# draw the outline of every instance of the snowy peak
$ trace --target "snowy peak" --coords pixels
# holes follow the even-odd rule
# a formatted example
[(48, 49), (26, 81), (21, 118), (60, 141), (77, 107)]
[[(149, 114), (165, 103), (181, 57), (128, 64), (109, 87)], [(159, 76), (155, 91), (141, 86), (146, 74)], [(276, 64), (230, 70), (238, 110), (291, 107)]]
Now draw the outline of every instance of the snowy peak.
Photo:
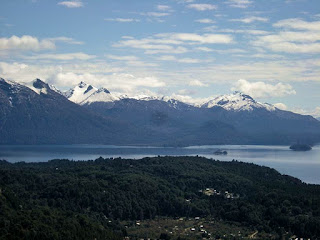
[(87, 87), (88, 84), (84, 83), (86, 82), (81, 81), (78, 85), (79, 88), (83, 88)]
[(37, 78), (31, 82), (26, 82), (22, 83), (22, 84), (35, 92), (40, 95), (41, 94), (48, 94), (48, 91), (52, 90), (53, 91), (57, 93), (62, 94), (61, 91), (56, 88), (56, 87), (45, 82), (40, 79)]
[(37, 89), (47, 88), (48, 86), (48, 84), (47, 84), (41, 80), (39, 79), (35, 79), (32, 83), (33, 87)]
[(244, 94), (240, 92), (234, 92), (233, 94), (225, 95), (220, 96), (202, 105), (201, 107), (206, 108), (212, 108), (218, 106), (223, 108), (227, 110), (238, 111), (251, 111), (255, 109), (265, 109), (269, 111), (273, 111), (277, 109), (272, 105), (264, 103), (260, 103), (254, 100), (251, 96)]
[(107, 94), (110, 94), (110, 91), (105, 88), (99, 88), (97, 92), (99, 93), (103, 92)]
[(78, 85), (63, 94), (69, 99), (69, 100), (81, 105), (88, 104), (90, 104), (94, 102), (111, 102), (119, 100), (120, 98), (115, 96), (110, 93), (110, 91), (105, 88), (97, 88), (84, 82), (80, 82)]
[(6, 80), (6, 79), (0, 77), (0, 83), (2, 84), (9, 85), (13, 87), (14, 86), (18, 86), (19, 84), (15, 82), (10, 80)]
[(81, 105), (90, 104), (97, 102), (103, 102), (108, 103), (122, 100), (123, 99), (134, 99), (140, 101), (152, 101), (156, 100), (168, 103), (171, 107), (176, 108), (180, 107), (182, 103), (191, 107), (211, 108), (216, 107), (221, 107), (229, 111), (252, 111), (256, 109), (264, 109), (268, 111), (274, 111), (278, 109), (270, 104), (258, 102), (250, 96), (240, 92), (234, 92), (233, 94), (221, 95), (205, 103), (197, 105), (188, 103), (168, 96), (159, 96), (139, 95), (131, 97), (117, 93), (111, 93), (107, 88), (97, 88), (82, 81), (73, 88), (63, 93), (53, 86), (46, 83), (40, 79), (36, 79), (32, 82), (20, 84), (18, 83), (0, 78), (0, 85), (7, 85), (7, 88), (11, 91), (18, 91), (24, 85), (38, 94), (48, 94), (48, 91), (54, 91), (64, 96), (73, 102)]
[(19, 83), (1, 78), (0, 79), (0, 83), (4, 85), (6, 85), (6, 88), (9, 92), (13, 93), (17, 93), (26, 86), (28, 88), (40, 95), (41, 93), (43, 94), (47, 94), (47, 90), (50, 88), (49, 85), (39, 79), (37, 79), (31, 82), (25, 83)]
[(46, 94), (48, 93), (48, 89), (50, 89), (49, 85), (41, 80), (39, 79), (35, 79), (31, 84), (27, 84), (25, 85), (34, 91), (39, 94)]
[(94, 87), (83, 82), (80, 82), (79, 84), (72, 89), (71, 89), (64, 94), (70, 101), (80, 104), (81, 103), (89, 97), (95, 92), (98, 90), (98, 89)]
[(100, 88), (97, 90), (91, 95), (86, 99), (79, 104), (90, 104), (94, 102), (112, 102), (120, 100), (120, 98), (113, 95), (105, 88)]

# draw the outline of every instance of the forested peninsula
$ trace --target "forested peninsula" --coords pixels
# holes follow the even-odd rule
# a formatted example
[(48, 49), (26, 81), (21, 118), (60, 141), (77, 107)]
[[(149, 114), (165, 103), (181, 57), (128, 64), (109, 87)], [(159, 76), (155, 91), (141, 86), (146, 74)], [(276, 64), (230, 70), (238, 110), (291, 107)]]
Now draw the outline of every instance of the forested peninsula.
[(0, 239), (138, 239), (142, 238), (161, 239), (248, 239), (253, 237), (257, 239), (288, 239), (292, 237), (318, 239), (320, 235), (320, 186), (308, 184), (290, 176), (282, 175), (273, 169), (236, 161), (226, 162), (200, 157), (158, 157), (137, 160), (116, 158), (112, 159), (99, 158), (95, 160), (85, 161), (56, 160), (40, 163), (10, 163), (4, 160), (0, 161)]

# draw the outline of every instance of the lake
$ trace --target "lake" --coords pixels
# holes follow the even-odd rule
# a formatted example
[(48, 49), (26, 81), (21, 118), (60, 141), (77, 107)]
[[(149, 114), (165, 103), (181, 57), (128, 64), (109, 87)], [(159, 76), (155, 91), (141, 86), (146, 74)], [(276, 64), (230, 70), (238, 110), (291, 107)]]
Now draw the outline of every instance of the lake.
[[(290, 150), (288, 146), (272, 146), (250, 145), (222, 145), (194, 146), (177, 148), (165, 147), (118, 146), (106, 145), (11, 145), (0, 145), (0, 159), (4, 159), (10, 162), (18, 162), (22, 161), (29, 162), (41, 162), (53, 159), (59, 159), (63, 158), (73, 160), (84, 160), (95, 159), (101, 156), (106, 158), (115, 157), (138, 159), (149, 156), (166, 155), (178, 156), (189, 155), (197, 155), (219, 160), (224, 161), (230, 161), (234, 159), (240, 161), (253, 163), (274, 168), (283, 174), (287, 174), (298, 178), (305, 182), (310, 183), (320, 184), (320, 146), (315, 146), (311, 151), (303, 152), (295, 152)], [(213, 155), (217, 149), (227, 150), (228, 155)]]

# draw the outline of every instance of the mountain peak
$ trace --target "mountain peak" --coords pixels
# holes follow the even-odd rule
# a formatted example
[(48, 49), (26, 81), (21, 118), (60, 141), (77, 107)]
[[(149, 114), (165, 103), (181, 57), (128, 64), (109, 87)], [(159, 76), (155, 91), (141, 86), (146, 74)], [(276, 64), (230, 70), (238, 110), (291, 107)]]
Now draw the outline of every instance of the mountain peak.
[(235, 91), (233, 94), (234, 96), (238, 96), (238, 97), (243, 99), (241, 100), (253, 101), (251, 102), (256, 102), (252, 97), (244, 93), (239, 91)]
[(250, 96), (241, 92), (235, 92), (232, 94), (222, 95), (217, 97), (214, 99), (202, 105), (202, 107), (207, 108), (212, 108), (218, 106), (223, 108), (227, 110), (240, 111), (251, 111), (254, 109), (265, 109), (269, 111), (274, 111), (275, 107), (271, 105), (257, 102)]
[(48, 86), (48, 84), (43, 81), (42, 80), (37, 78), (38, 79), (36, 79), (32, 82), (32, 86), (37, 89), (47, 88)]
[(5, 83), (11, 85), (15, 85), (18, 83), (15, 82), (10, 80), (6, 80), (6, 79), (0, 77), (0, 82)]
[(99, 93), (102, 92), (109, 94), (110, 94), (110, 91), (103, 87), (102, 87), (100, 88), (99, 88), (97, 92)]
[(79, 88), (83, 88), (87, 86), (87, 85), (88, 84), (83, 81), (81, 81), (78, 85)]

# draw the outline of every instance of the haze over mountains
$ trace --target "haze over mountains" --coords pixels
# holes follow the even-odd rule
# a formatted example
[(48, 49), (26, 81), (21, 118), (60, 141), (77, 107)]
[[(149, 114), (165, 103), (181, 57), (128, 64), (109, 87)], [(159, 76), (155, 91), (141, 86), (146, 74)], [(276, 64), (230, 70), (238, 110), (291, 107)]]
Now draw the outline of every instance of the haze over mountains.
[(0, 79), (0, 144), (129, 144), (144, 145), (177, 146), (212, 144), (289, 144), (299, 141), (315, 143), (320, 141), (320, 122), (312, 117), (281, 110), (269, 104), (257, 102), (249, 96), (238, 92), (218, 97), (200, 105), (195, 106), (167, 97), (156, 97), (140, 96), (130, 98), (126, 96), (111, 93), (105, 88), (97, 88), (83, 82), (66, 92), (62, 92), (38, 79), (30, 84), (21, 84), (11, 81)]

